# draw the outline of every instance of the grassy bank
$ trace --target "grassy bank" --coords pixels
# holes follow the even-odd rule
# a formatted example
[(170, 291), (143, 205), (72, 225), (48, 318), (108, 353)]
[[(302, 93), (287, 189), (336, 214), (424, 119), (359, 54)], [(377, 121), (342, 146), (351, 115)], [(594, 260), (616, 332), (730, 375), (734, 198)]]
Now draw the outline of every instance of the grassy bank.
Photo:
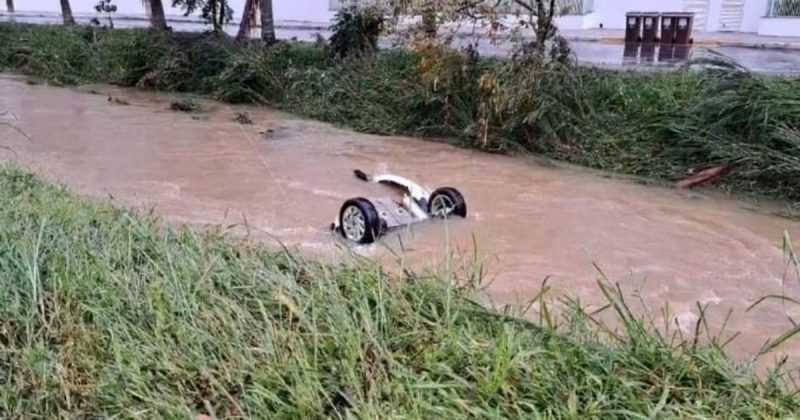
[(619, 311), (624, 336), (613, 340), (577, 309), (565, 310), (570, 317), (558, 327), (548, 318), (538, 325), (509, 318), (474, 305), (475, 288), (453, 286), (442, 277), (415, 274), (393, 279), (373, 265), (326, 266), (221, 235), (163, 228), (158, 219), (75, 198), (63, 189), (42, 182), (30, 174), (8, 167), (0, 169), (0, 412), (4, 418), (106, 417), (189, 418), (202, 413), (219, 417), (290, 418), (352, 417), (361, 418), (529, 418), (538, 417), (579, 418), (642, 417), (769, 418), (790, 416), (800, 410), (800, 400), (774, 374), (766, 383), (736, 369), (718, 348), (664, 341), (627, 313), (618, 295), (606, 290)]
[(800, 205), (800, 81), (754, 75), (740, 69), (635, 73), (606, 71), (559, 64), (535, 65), (524, 57), (506, 61), (486, 60), (436, 47), (424, 47), (414, 52), (393, 50), (358, 58), (334, 58), (325, 44), (284, 44), (269, 50), (256, 46), (237, 46), (227, 39), (191, 34), (157, 34), (145, 31), (0, 25), (0, 67), (41, 77), (53, 82), (69, 84), (95, 81), (172, 91), (193, 92), (232, 102), (266, 103), (304, 116), (340, 124), (372, 133), (454, 138), (467, 145), (500, 152), (524, 150), (591, 167), (666, 181), (681, 179), (689, 173), (717, 165), (733, 165), (733, 171), (722, 180), (722, 187), (733, 191), (762, 194)]

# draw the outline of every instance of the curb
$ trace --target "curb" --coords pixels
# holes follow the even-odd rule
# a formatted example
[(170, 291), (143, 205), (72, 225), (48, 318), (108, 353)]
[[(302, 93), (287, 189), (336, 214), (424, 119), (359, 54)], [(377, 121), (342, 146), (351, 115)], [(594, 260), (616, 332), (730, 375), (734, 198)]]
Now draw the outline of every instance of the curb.
[[(729, 47), (762, 50), (793, 51), (800, 51), (800, 38), (795, 42), (741, 42), (721, 40), (712, 38), (695, 40), (692, 46), (708, 48)], [(572, 34), (563, 37), (570, 42), (597, 43), (621, 45), (625, 44), (624, 38), (619, 36), (584, 36)], [(455, 35), (460, 38), (471, 38), (473, 35), (469, 33), (459, 32)]]
[(297, 25), (299, 26), (275, 24), (275, 29), (294, 30), (318, 31), (326, 31), (330, 29), (327, 26), (317, 25)]
[[(796, 51), (800, 50), (800, 40), (797, 42), (765, 42), (761, 43), (747, 42), (741, 42), (717, 40), (712, 39), (706, 39), (694, 40), (693, 46), (713, 48), (722, 47), (727, 47), (742, 48), (764, 50), (773, 50)], [(580, 42), (594, 42), (612, 44), (624, 44), (624, 38), (620, 37), (591, 37), (569, 36), (564, 38), (569, 41)]]

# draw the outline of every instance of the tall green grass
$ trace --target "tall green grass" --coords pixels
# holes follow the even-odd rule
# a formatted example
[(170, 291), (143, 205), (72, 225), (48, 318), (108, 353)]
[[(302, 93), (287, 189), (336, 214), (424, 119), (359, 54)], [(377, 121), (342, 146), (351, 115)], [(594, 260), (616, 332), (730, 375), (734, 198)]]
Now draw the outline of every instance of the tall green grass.
[(0, 170), (0, 415), (4, 418), (189, 418), (202, 414), (224, 418), (693, 418), (771, 418), (792, 416), (800, 410), (800, 400), (776, 372), (765, 383), (735, 367), (718, 347), (669, 339), (629, 313), (621, 294), (608, 285), (601, 286), (625, 331), (610, 335), (573, 301), (561, 309), (565, 319), (558, 323), (545, 309), (535, 323), (476, 305), (476, 280), (462, 282), (430, 273), (390, 276), (374, 265), (356, 262), (334, 266), (309, 261), (291, 252), (278, 252), (214, 230), (202, 232), (165, 228), (152, 214), (138, 214), (78, 198), (21, 170), (5, 167)]
[(733, 165), (734, 170), (720, 182), (729, 191), (756, 193), (779, 198), (800, 209), (800, 108), (800, 80), (756, 75), (735, 66), (702, 70), (684, 69), (667, 72), (619, 72), (577, 67), (557, 61), (541, 65), (521, 55), (505, 61), (489, 60), (436, 46), (415, 51), (393, 50), (352, 57), (334, 57), (327, 45), (287, 43), (268, 49), (253, 45), (237, 45), (227, 38), (208, 34), (163, 34), (142, 30), (109, 30), (2, 24), (0, 28), (0, 68), (39, 76), (58, 83), (104, 82), (164, 90), (198, 92), (226, 101), (268, 104), (308, 117), (345, 125), (363, 132), (457, 139), (462, 144), (498, 152), (529, 151), (587, 166), (671, 182), (714, 165)]

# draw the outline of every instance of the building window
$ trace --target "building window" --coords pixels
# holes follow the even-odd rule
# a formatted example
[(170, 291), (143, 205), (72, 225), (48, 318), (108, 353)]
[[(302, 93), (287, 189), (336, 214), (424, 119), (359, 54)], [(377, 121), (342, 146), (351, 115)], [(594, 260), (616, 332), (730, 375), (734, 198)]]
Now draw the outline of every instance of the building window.
[(800, 0), (770, 0), (767, 15), (769, 17), (800, 17)]

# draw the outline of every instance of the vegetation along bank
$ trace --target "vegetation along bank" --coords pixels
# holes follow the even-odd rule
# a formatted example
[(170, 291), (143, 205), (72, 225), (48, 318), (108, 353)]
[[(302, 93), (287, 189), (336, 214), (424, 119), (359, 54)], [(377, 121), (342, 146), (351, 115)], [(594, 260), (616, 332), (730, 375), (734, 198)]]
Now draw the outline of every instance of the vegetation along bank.
[(499, 418), (787, 418), (800, 410), (800, 400), (786, 377), (771, 372), (762, 380), (734, 365), (716, 345), (687, 335), (685, 342), (653, 331), (647, 322), (633, 317), (612, 285), (601, 285), (621, 330), (611, 334), (591, 316), (573, 301), (559, 309), (565, 318), (552, 318), (546, 310), (533, 322), (492, 311), (477, 303), (479, 279), (468, 273), (455, 278), (433, 273), (408, 273), (395, 278), (368, 262), (328, 266), (213, 231), (172, 230), (155, 218), (82, 199), (11, 166), (0, 169), (0, 413), (6, 418), (103, 417), (191, 418), (202, 414), (216, 418), (384, 418), (388, 417)]

